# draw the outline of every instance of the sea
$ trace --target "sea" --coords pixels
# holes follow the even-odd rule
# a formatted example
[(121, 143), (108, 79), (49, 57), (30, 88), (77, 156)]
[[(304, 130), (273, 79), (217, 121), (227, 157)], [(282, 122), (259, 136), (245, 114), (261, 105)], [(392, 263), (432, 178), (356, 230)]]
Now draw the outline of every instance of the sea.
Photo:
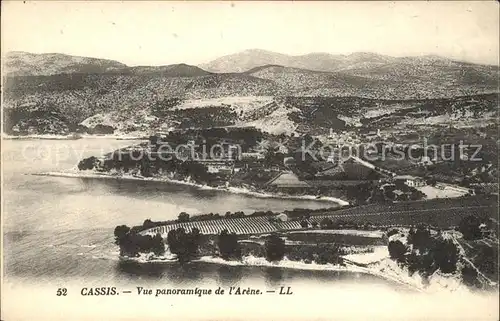
[[(192, 214), (242, 211), (249, 213), (260, 210), (280, 211), (296, 208), (318, 208), (336, 206), (331, 202), (311, 200), (267, 198), (165, 182), (115, 180), (94, 178), (43, 176), (35, 175), (50, 172), (73, 173), (80, 159), (100, 155), (141, 141), (106, 138), (86, 138), (75, 140), (52, 140), (38, 139), (2, 141), (2, 193), (3, 261), (2, 310), (15, 319), (29, 319), (42, 316), (52, 320), (77, 318), (104, 319), (114, 316), (122, 318), (147, 317), (151, 319), (181, 319), (189, 314), (191, 319), (278, 320), (309, 319), (423, 319), (444, 319), (483, 320), (498, 319), (498, 293), (484, 293), (471, 291), (423, 293), (386, 279), (358, 272), (318, 270), (305, 270), (275, 266), (235, 266), (195, 261), (184, 266), (177, 263), (142, 263), (120, 260), (117, 247), (114, 243), (113, 230), (118, 225), (140, 225), (145, 219), (158, 220), (174, 219), (181, 211)], [(197, 288), (220, 292), (206, 297), (174, 295), (155, 295), (158, 289)], [(84, 296), (93, 287), (115, 287), (118, 296)], [(260, 289), (260, 295), (228, 295), (229, 287)], [(139, 289), (151, 289), (152, 294), (139, 294)], [(279, 294), (282, 288), (292, 294)], [(59, 299), (64, 305), (52, 306)]]

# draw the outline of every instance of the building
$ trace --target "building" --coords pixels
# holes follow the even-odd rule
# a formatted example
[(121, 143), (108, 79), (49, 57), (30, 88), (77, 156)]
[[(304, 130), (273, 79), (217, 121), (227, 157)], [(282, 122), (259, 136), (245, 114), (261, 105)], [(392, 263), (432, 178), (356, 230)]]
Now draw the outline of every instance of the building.
[(332, 177), (337, 175), (344, 170), (343, 169), (341, 166), (339, 166), (334, 165), (329, 167), (328, 167), (318, 171), (315, 176), (320, 178), (323, 177)]
[(382, 137), (381, 136), (380, 129), (375, 130), (377, 131), (371, 131), (366, 134), (364, 138), (370, 140), (378, 139)]
[(300, 180), (297, 175), (290, 171), (285, 171), (287, 172), (282, 172), (277, 175), (272, 179), (266, 183), (267, 186), (278, 187), (276, 188), (285, 189), (290, 189), (307, 188), (310, 186), (305, 182)]
[(433, 164), (432, 159), (431, 161), (430, 157), (426, 156), (422, 156), (419, 161), (419, 165), (425, 165), (423, 166), (431, 165)]
[(395, 182), (402, 182), (408, 186), (413, 187), (418, 187), (425, 186), (426, 184), (425, 180), (423, 178), (410, 175), (398, 175), (400, 176), (396, 176), (393, 178)]
[(265, 157), (262, 153), (258, 152), (242, 152), (240, 158), (240, 159), (245, 160), (255, 159), (258, 160), (264, 159)]
[(403, 191), (399, 190), (394, 190), (393, 192), (396, 197), (396, 199), (401, 197), (401, 196), (405, 194)]
[(305, 181), (309, 186), (317, 188), (341, 189), (342, 189), (349, 186), (355, 186), (363, 184), (377, 184), (379, 180), (340, 180), (320, 179), (316, 179), (312, 180), (305, 180)]
[(289, 148), (282, 144), (280, 144), (278, 148), (278, 152), (284, 154), (288, 154), (289, 152)]
[(296, 165), (296, 161), (294, 157), (285, 157), (283, 161), (284, 166), (287, 167), (294, 167)]
[(229, 159), (220, 160), (218, 159), (206, 159), (197, 161), (201, 164), (205, 165), (207, 168), (207, 172), (212, 173), (222, 173), (229, 174), (233, 172), (234, 166), (234, 161)]

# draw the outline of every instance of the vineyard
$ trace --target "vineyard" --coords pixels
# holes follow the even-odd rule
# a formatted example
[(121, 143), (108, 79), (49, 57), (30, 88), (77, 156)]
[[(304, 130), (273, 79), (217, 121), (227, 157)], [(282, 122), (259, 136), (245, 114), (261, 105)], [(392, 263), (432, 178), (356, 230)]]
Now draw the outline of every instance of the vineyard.
[(154, 235), (158, 232), (165, 237), (170, 230), (183, 227), (187, 232), (196, 227), (203, 234), (216, 234), (225, 229), (240, 235), (257, 234), (304, 229), (301, 225), (301, 221), (306, 220), (310, 228), (314, 221), (319, 227), (322, 220), (326, 218), (331, 219), (334, 223), (341, 221), (360, 225), (371, 224), (379, 226), (414, 226), (422, 223), (439, 228), (449, 228), (457, 225), (462, 218), (468, 215), (476, 215), (480, 217), (497, 217), (497, 208), (495, 204), (495, 199), (466, 198), (453, 200), (447, 199), (418, 202), (409, 202), (386, 205), (376, 204), (331, 211), (330, 213), (320, 211), (306, 219), (282, 221), (276, 220), (276, 216), (236, 218), (176, 223), (160, 226), (144, 230), (141, 234)]
[(447, 228), (458, 225), (459, 221), (464, 217), (468, 215), (476, 215), (480, 217), (496, 217), (496, 207), (484, 205), (482, 206), (438, 208), (430, 209), (421, 209), (401, 211), (362, 212), (356, 213), (339, 211), (334, 215), (324, 215), (312, 216), (307, 220), (310, 225), (313, 221), (319, 224), (323, 219), (328, 218), (334, 222), (339, 221), (350, 222), (360, 224), (375, 224), (379, 226), (414, 226), (422, 223), (439, 228)]
[(267, 217), (248, 217), (246, 218), (222, 219), (216, 220), (198, 221), (177, 223), (156, 227), (144, 231), (140, 234), (148, 234), (153, 235), (160, 232), (165, 238), (170, 230), (174, 230), (178, 228), (183, 228), (188, 232), (195, 228), (196, 228), (203, 234), (217, 234), (226, 228), (229, 232), (234, 232), (237, 234), (257, 234), (268, 233), (278, 231), (277, 227), (271, 223)]

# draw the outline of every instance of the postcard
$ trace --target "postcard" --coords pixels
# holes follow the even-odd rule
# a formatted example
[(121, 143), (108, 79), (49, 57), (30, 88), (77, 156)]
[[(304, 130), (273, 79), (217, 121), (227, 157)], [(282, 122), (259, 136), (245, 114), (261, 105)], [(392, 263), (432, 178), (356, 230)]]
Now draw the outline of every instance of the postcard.
[(495, 1), (398, 2), (256, 1), (2, 1), (2, 138), (1, 143), (2, 259), (1, 320), (394, 320), (499, 320), (499, 205), (499, 3)]

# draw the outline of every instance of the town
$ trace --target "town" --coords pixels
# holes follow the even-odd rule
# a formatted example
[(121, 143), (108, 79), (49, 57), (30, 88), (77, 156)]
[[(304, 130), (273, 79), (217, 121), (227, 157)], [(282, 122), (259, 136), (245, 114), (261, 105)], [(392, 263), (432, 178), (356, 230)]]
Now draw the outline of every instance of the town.
[(272, 135), (251, 127), (216, 127), (205, 129), (180, 129), (151, 135), (146, 142), (110, 153), (101, 158), (93, 157), (81, 161), (78, 169), (141, 177), (167, 177), (173, 180), (184, 181), (188, 180), (197, 184), (222, 188), (235, 187), (257, 192), (295, 196), (333, 197), (354, 205), (427, 199), (463, 197), (469, 195), (498, 193), (498, 186), (495, 182), (497, 169), (490, 157), (482, 152), (477, 160), (470, 159), (467, 149), (460, 145), (425, 146), (425, 142), (418, 144), (395, 144), (390, 137), (385, 136), (379, 131), (331, 131), (328, 135), (313, 137), (309, 135)]

